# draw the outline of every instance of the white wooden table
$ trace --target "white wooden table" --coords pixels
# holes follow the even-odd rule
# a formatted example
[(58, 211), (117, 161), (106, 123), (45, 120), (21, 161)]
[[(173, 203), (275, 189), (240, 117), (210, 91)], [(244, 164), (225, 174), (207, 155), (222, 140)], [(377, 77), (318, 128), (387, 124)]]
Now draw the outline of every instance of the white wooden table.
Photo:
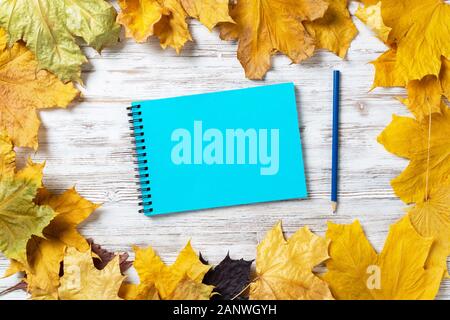
[[(393, 194), (389, 181), (401, 172), (408, 162), (390, 154), (376, 142), (376, 137), (390, 121), (393, 114), (408, 115), (407, 109), (393, 98), (403, 90), (377, 89), (369, 93), (374, 72), (370, 63), (386, 49), (361, 22), (355, 19), (360, 33), (350, 48), (347, 60), (342, 60), (328, 52), (319, 52), (312, 58), (299, 65), (292, 65), (286, 57), (278, 56), (273, 59), (273, 69), (268, 73), (265, 81), (248, 81), (236, 57), (236, 43), (220, 41), (217, 32), (211, 33), (199, 23), (192, 23), (191, 30), (196, 41), (187, 45), (178, 57), (173, 50), (162, 50), (155, 39), (146, 44), (137, 44), (130, 40), (123, 40), (117, 47), (105, 49), (100, 56), (90, 48), (84, 49), (91, 63), (84, 67), (83, 78), (85, 85), (81, 99), (68, 110), (53, 110), (40, 112), (42, 124), (39, 134), (40, 147), (36, 155), (29, 151), (18, 151), (21, 162), (29, 155), (36, 161), (46, 161), (45, 184), (51, 191), (60, 192), (74, 185), (85, 198), (103, 204), (81, 228), (81, 232), (112, 251), (130, 251), (133, 244), (141, 246), (152, 245), (169, 264), (188, 240), (212, 263), (218, 263), (229, 251), (232, 258), (254, 259), (257, 244), (272, 225), (282, 219), (287, 236), (303, 225), (307, 225), (315, 232), (324, 235), (328, 219), (343, 224), (359, 218), (373, 246), (381, 250), (390, 225), (404, 214), (405, 205)], [(138, 213), (137, 196), (126, 108), (132, 100), (150, 99), (255, 86), (291, 81), (296, 84), (299, 117), (310, 198), (305, 200), (259, 204), (148, 218)], [(337, 214), (332, 216), (330, 206), (331, 125), (332, 69), (340, 69), (342, 73), (340, 204)], [(450, 281), (442, 283), (439, 298), (450, 298)], [(18, 278), (0, 279), (0, 291), (16, 283)], [(1, 299), (26, 298), (23, 292), (17, 291)], [(8, 261), (0, 257), (0, 274), (7, 268)]]

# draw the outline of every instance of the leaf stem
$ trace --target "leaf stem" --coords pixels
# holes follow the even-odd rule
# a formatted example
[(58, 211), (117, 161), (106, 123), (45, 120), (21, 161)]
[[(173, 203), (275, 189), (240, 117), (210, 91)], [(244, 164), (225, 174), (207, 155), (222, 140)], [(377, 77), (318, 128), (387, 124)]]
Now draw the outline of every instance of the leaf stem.
[(240, 292), (230, 299), (232, 300), (236, 299), (238, 297), (243, 293), (249, 288), (251, 284), (257, 280), (258, 280), (258, 277), (248, 283)]
[(425, 201), (427, 201), (429, 197), (428, 195), (429, 183), (429, 174), (430, 160), (431, 140), (431, 129), (432, 121), (431, 106), (429, 106), (429, 112), (428, 131), (428, 139), (427, 144), (428, 142), (427, 151), (427, 165), (425, 181)]

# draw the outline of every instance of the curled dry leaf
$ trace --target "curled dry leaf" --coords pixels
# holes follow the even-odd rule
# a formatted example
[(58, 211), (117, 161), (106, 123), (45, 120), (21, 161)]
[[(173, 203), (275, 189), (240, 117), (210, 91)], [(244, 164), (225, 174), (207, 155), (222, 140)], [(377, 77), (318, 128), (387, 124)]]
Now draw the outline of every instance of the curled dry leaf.
[(125, 26), (127, 37), (133, 37), (138, 42), (145, 42), (148, 37), (154, 35), (159, 38), (160, 42), (162, 48), (173, 47), (178, 54), (186, 42), (192, 40), (186, 20), (187, 16), (186, 12), (178, 0), (119, 0), (121, 11), (118, 17), (118, 21)]
[(251, 283), (250, 290), (250, 299), (259, 300), (324, 300), (333, 299), (327, 284), (313, 273), (312, 269), (317, 265), (328, 259), (328, 249), (329, 241), (314, 234), (306, 227), (301, 228), (287, 240), (284, 239), (280, 222), (269, 231), (264, 239), (257, 247), (256, 270), (256, 279)]
[(305, 23), (307, 30), (314, 38), (316, 42), (316, 47), (320, 49), (326, 49), (334, 53), (344, 59), (352, 41), (356, 36), (358, 32), (357, 29), (352, 20), (348, 8), (348, 0), (327, 0), (329, 6), (324, 16), (311, 22), (307, 21)]
[(64, 81), (74, 80), (80, 82), (81, 65), (87, 61), (79, 46), (76, 42), (76, 37), (82, 38), (87, 44), (99, 51), (105, 46), (116, 43), (119, 37), (120, 27), (115, 21), (116, 17), (116, 11), (110, 4), (102, 0), (58, 0), (46, 1), (44, 5), (41, 1), (26, 0), (2, 0), (0, 4), (0, 26), (4, 28), (9, 36), (9, 43), (12, 44), (19, 40), (23, 40), (28, 48), (33, 52), (38, 62), (37, 67), (51, 71)]
[(221, 24), (221, 38), (225, 40), (239, 40), (237, 56), (245, 71), (246, 76), (250, 79), (262, 79), (271, 66), (271, 56), (278, 52), (286, 54), (294, 63), (298, 63), (313, 55), (315, 49), (313, 36), (308, 32), (302, 22), (313, 21), (324, 16), (329, 4), (324, 0), (241, 0), (231, 6), (230, 15), (237, 24), (227, 23)]
[(438, 292), (443, 273), (443, 267), (436, 267), (426, 268), (425, 263), (428, 258), (434, 239), (421, 237), (415, 230), (407, 216), (390, 227), (389, 233), (382, 252), (378, 255), (366, 238), (361, 226), (358, 221), (348, 225), (340, 225), (329, 222), (326, 237), (331, 240), (330, 249), (330, 258), (326, 263), (328, 271), (323, 277), (327, 282), (336, 298), (342, 300), (368, 300), (373, 299), (378, 300), (393, 299), (397, 300), (416, 299), (433, 299)]
[(121, 11), (118, 17), (118, 21), (125, 27), (127, 36), (132, 37), (138, 42), (145, 42), (147, 38), (154, 35), (159, 38), (161, 46), (165, 49), (167, 47), (173, 47), (178, 54), (186, 42), (192, 40), (186, 20), (189, 16), (198, 20), (211, 30), (217, 24), (221, 22), (234, 22), (228, 14), (228, 0), (119, 0)]
[[(10, 48), (6, 45), (7, 39), (4, 29), (0, 29), (0, 130), (6, 131), (13, 141), (16, 146), (30, 147), (36, 149), (38, 145), (37, 139), (40, 122), (36, 113), (37, 109), (56, 107), (66, 107), (74, 99), (78, 96), (78, 92), (72, 84), (64, 84), (55, 76), (45, 70), (37, 71), (38, 65), (33, 55), (23, 44), (17, 43)], [(1, 6), (0, 4), (0, 12), (2, 12)]]
[(229, 0), (180, 0), (184, 8), (190, 17), (198, 20), (204, 25), (211, 31), (217, 24), (222, 23), (234, 23), (233, 19), (229, 15), (229, 11), (228, 7), (229, 3)]
[[(155, 297), (152, 287), (155, 287), (160, 298), (165, 300), (174, 298), (183, 299), (205, 298), (205, 294), (208, 293), (208, 299), (212, 292), (213, 286), (202, 284), (203, 277), (211, 267), (204, 264), (199, 260), (199, 256), (193, 250), (189, 241), (185, 248), (179, 254), (173, 265), (166, 266), (151, 247), (144, 249), (134, 246), (135, 256), (134, 266), (140, 278), (140, 285), (127, 284), (121, 288), (121, 296), (128, 299), (145, 299)], [(184, 291), (185, 296), (182, 295)]]

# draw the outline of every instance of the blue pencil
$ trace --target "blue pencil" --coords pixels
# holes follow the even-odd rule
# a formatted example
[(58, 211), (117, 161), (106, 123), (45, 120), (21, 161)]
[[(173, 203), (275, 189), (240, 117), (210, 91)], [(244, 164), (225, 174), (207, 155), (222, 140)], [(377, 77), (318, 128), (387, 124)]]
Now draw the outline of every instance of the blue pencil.
[(334, 214), (337, 210), (338, 180), (338, 171), (339, 149), (339, 107), (340, 101), (339, 97), (340, 85), (340, 73), (338, 70), (334, 70), (333, 75), (333, 124), (332, 147), (332, 174), (331, 191), (331, 195), (332, 209)]

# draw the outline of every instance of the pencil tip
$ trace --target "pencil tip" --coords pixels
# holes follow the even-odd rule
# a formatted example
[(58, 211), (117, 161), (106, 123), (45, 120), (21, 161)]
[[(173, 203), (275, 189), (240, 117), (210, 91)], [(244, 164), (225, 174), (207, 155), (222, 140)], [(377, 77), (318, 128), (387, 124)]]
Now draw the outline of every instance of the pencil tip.
[(336, 201), (332, 201), (331, 205), (332, 203), (332, 208), (333, 214), (336, 213), (337, 209), (337, 202)]

